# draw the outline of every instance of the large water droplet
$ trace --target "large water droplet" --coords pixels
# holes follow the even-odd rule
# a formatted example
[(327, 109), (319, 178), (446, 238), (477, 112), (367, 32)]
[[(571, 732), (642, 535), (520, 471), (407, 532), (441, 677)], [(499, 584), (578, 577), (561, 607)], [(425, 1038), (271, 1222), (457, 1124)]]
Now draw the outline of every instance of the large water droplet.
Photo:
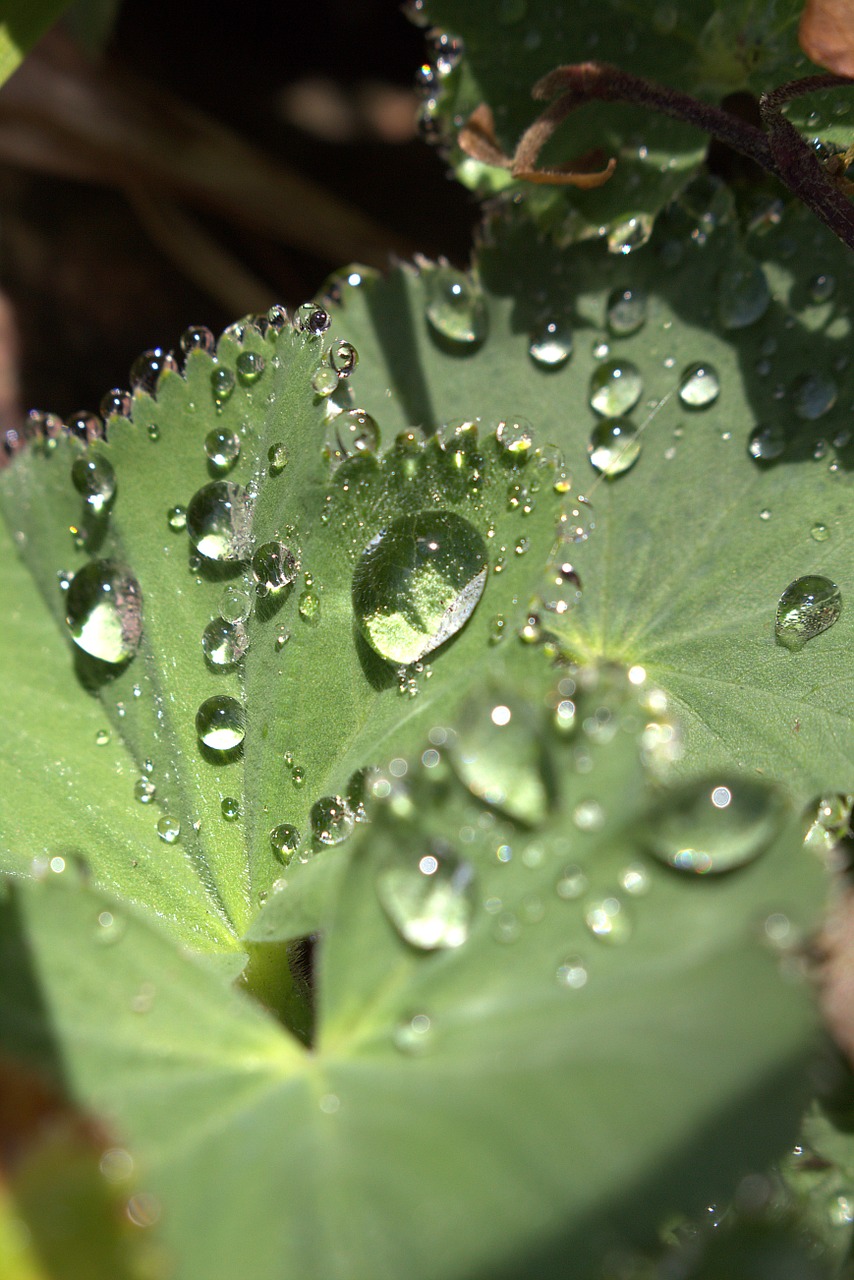
[(217, 472), (224, 473), (233, 468), (239, 458), (241, 446), (239, 437), (234, 432), (222, 429), (215, 429), (207, 434), (205, 441), (205, 452), (211, 467)]
[(800, 376), (794, 383), (792, 387), (793, 408), (796, 415), (803, 420), (808, 421), (816, 420), (825, 414), (835, 405), (838, 394), (838, 387), (833, 378), (823, 373), (815, 372)]
[(627, 288), (613, 291), (608, 298), (606, 311), (608, 327), (614, 336), (628, 336), (639, 330), (645, 322), (647, 316), (648, 302), (646, 293), (642, 290)]
[(593, 428), (588, 446), (588, 452), (592, 466), (607, 477), (614, 477), (630, 469), (641, 454), (641, 441), (639, 431), (629, 420), (621, 418), (600, 420)]
[(610, 231), (607, 238), (608, 252), (616, 254), (628, 255), (647, 243), (651, 235), (653, 227), (653, 219), (651, 215), (641, 212), (614, 226)]
[(132, 364), (130, 372), (130, 383), (133, 390), (140, 393), (154, 394), (160, 375), (168, 371), (175, 372), (178, 368), (177, 362), (170, 352), (158, 347), (144, 352)]
[(338, 465), (349, 457), (375, 452), (379, 446), (380, 434), (378, 426), (373, 417), (362, 409), (355, 409), (341, 413), (331, 420), (327, 430), (324, 448), (324, 456), (334, 465)]
[(759, 462), (769, 462), (777, 459), (783, 454), (787, 441), (785, 432), (779, 424), (760, 424), (754, 429), (749, 438), (748, 449), (751, 456)]
[(84, 498), (88, 507), (96, 515), (102, 514), (112, 501), (116, 492), (116, 480), (113, 468), (107, 458), (101, 456), (77, 458), (72, 465), (71, 477), (75, 488)]
[(129, 571), (112, 561), (100, 560), (89, 563), (75, 574), (65, 595), (66, 621), (76, 646), (92, 656), (110, 664), (120, 664), (132, 658), (137, 651), (142, 633), (142, 598), (139, 584)]
[(387, 661), (407, 665), (417, 661), (453, 637), (471, 617), (485, 586), (488, 568), (485, 543), (475, 528), (459, 515), (448, 511), (431, 511), (400, 517), (371, 541), (361, 556), (353, 576), (352, 596), (355, 620), (369, 644)]
[(720, 383), (717, 371), (711, 364), (705, 362), (689, 364), (683, 371), (679, 386), (679, 396), (682, 403), (691, 408), (704, 408), (714, 403), (720, 392)]
[(332, 370), (341, 377), (346, 378), (357, 368), (359, 358), (357, 350), (350, 342), (341, 340), (332, 344), (327, 352), (327, 359)]
[(212, 331), (204, 326), (192, 326), (183, 331), (180, 340), (181, 351), (186, 355), (193, 351), (200, 351), (210, 354), (215, 350), (216, 340)]
[(529, 350), (532, 360), (542, 368), (555, 369), (565, 364), (571, 356), (573, 348), (573, 332), (568, 322), (554, 319), (544, 322), (531, 336)]
[(235, 375), (229, 368), (219, 367), (212, 370), (210, 376), (211, 389), (214, 402), (218, 408), (222, 407), (232, 395), (236, 384)]
[(355, 826), (355, 817), (346, 800), (338, 795), (320, 797), (311, 807), (310, 820), (313, 837), (322, 844), (332, 846), (340, 844), (350, 836)]
[(200, 742), (211, 750), (223, 754), (228, 753), (240, 746), (245, 736), (245, 712), (240, 703), (234, 698), (227, 695), (216, 695), (205, 700), (198, 709), (195, 721), (197, 734)]
[(299, 564), (295, 555), (282, 542), (272, 541), (259, 546), (252, 558), (252, 570), (256, 583), (256, 589), (259, 595), (277, 592), (294, 582), (299, 570)]
[(777, 607), (775, 629), (777, 642), (791, 650), (799, 650), (810, 640), (835, 624), (841, 613), (842, 599), (839, 587), (829, 579), (820, 575), (808, 575), (793, 581), (782, 594)]
[(487, 336), (488, 318), (485, 301), (477, 285), (466, 275), (449, 266), (439, 266), (426, 272), (424, 277), (425, 313), (430, 324), (439, 335), (454, 343), (468, 345), (480, 342)]
[(103, 419), (107, 422), (112, 416), (130, 418), (132, 410), (132, 396), (129, 392), (120, 388), (114, 388), (105, 393), (100, 403), (99, 409)]
[(221, 617), (216, 617), (208, 624), (203, 633), (202, 646), (205, 657), (215, 667), (227, 668), (235, 665), (243, 658), (249, 647), (249, 639), (242, 622), (230, 622)]
[(181, 826), (178, 820), (167, 815), (165, 815), (158, 820), (156, 826), (156, 830), (158, 835), (161, 840), (168, 844), (173, 844), (179, 839), (181, 831)]
[(779, 834), (786, 816), (786, 806), (782, 795), (767, 783), (748, 777), (711, 777), (687, 782), (669, 789), (641, 827), (641, 842), (656, 858), (678, 870), (700, 875), (723, 873), (744, 866), (765, 851)]
[(473, 795), (485, 803), (527, 824), (539, 823), (548, 809), (550, 801), (542, 744), (542, 726), (534, 708), (523, 699), (504, 691), (503, 696), (481, 700), (463, 711), (451, 754), (454, 770)]
[(449, 846), (441, 842), (425, 840), (417, 849), (404, 849), (379, 872), (376, 881), (377, 896), (392, 924), (406, 942), (421, 950), (429, 950), (460, 947), (469, 936), (476, 898), (474, 869), (470, 863), (458, 857)]
[(236, 358), (236, 370), (238, 378), (242, 385), (250, 386), (257, 382), (263, 373), (265, 366), (264, 358), (259, 353), (251, 351), (241, 351)]
[(533, 426), (525, 419), (503, 419), (498, 422), (495, 431), (495, 438), (500, 447), (512, 458), (519, 459), (526, 457), (533, 446), (534, 440)]
[(232, 482), (216, 481), (202, 487), (195, 493), (188, 506), (186, 523), (190, 539), (199, 552), (208, 559), (223, 562), (237, 562), (247, 558), (251, 545), (251, 525), (248, 495), (245, 489)]
[(723, 329), (732, 330), (744, 328), (756, 323), (766, 312), (770, 303), (770, 292), (764, 272), (760, 264), (746, 254), (740, 254), (724, 268), (718, 280), (717, 291), (717, 307), (719, 320)]
[(322, 364), (315, 370), (311, 380), (311, 386), (316, 395), (323, 397), (331, 396), (338, 387), (339, 380), (337, 372), (327, 364)]
[(618, 417), (627, 413), (635, 406), (642, 393), (642, 379), (638, 369), (632, 362), (614, 359), (604, 362), (591, 376), (589, 401), (592, 408), (598, 413), (607, 417)]
[(277, 826), (270, 831), (269, 836), (271, 848), (275, 856), (284, 863), (288, 863), (301, 842), (302, 837), (298, 829), (293, 825), (285, 823)]

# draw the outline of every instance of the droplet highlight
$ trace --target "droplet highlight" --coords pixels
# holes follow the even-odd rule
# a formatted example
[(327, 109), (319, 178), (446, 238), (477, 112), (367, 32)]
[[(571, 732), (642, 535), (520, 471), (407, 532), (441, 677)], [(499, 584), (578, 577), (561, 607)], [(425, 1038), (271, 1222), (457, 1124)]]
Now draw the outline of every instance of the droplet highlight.
[(459, 857), (447, 844), (428, 840), (416, 850), (403, 850), (379, 872), (376, 881), (376, 892), (381, 905), (395, 929), (408, 944), (420, 950), (451, 949), (463, 945), (469, 936), (475, 905), (475, 874), (472, 864)]
[(245, 712), (240, 703), (233, 697), (226, 695), (216, 695), (205, 700), (198, 709), (195, 720), (196, 730), (200, 743), (212, 751), (223, 755), (233, 751), (241, 745), (245, 736)]
[(643, 389), (642, 379), (638, 368), (632, 362), (612, 359), (605, 362), (596, 369), (591, 378), (590, 383), (589, 403), (594, 410), (603, 416), (612, 418), (619, 417), (627, 413), (637, 404)]
[(211, 560), (219, 562), (238, 562), (247, 559), (251, 545), (251, 525), (248, 494), (244, 488), (231, 482), (216, 481), (202, 487), (195, 493), (188, 506), (186, 524), (190, 539), (200, 554)]

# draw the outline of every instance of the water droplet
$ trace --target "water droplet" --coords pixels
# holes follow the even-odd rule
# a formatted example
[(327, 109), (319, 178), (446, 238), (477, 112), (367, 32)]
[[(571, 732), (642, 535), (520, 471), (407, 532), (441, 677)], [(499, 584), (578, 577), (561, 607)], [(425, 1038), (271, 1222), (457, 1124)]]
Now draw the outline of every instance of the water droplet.
[(188, 506), (186, 522), (190, 540), (200, 553), (208, 559), (221, 562), (239, 562), (248, 556), (251, 545), (251, 528), (249, 502), (246, 490), (232, 482), (216, 481), (202, 487), (195, 493)]
[(240, 815), (240, 804), (238, 798), (227, 796), (222, 799), (221, 804), (221, 812), (224, 820), (230, 822), (236, 821)]
[(624, 905), (616, 895), (608, 895), (603, 897), (590, 900), (585, 907), (584, 919), (587, 927), (597, 939), (612, 945), (625, 943), (631, 935), (632, 923)]
[(275, 304), (269, 308), (267, 315), (267, 322), (269, 327), (273, 330), (277, 332), (281, 331), (288, 324), (288, 314), (286, 308), (280, 304)]
[(588, 447), (590, 461), (594, 468), (607, 477), (614, 477), (623, 473), (631, 468), (640, 456), (641, 448), (640, 434), (635, 426), (626, 418), (608, 418), (599, 421), (592, 430)]
[(310, 813), (310, 820), (313, 837), (319, 842), (328, 846), (338, 845), (350, 837), (355, 825), (355, 817), (346, 800), (339, 795), (323, 796), (313, 804)]
[(627, 255), (646, 244), (651, 235), (653, 227), (653, 217), (646, 213), (639, 213), (612, 227), (608, 235), (607, 244), (609, 253)]
[(649, 872), (641, 863), (631, 863), (621, 873), (619, 879), (620, 886), (627, 893), (636, 897), (645, 895), (649, 890), (651, 882)]
[(312, 337), (318, 337), (329, 328), (331, 321), (328, 313), (314, 302), (305, 302), (298, 307), (294, 317), (295, 327), (300, 331)]
[(277, 592), (294, 582), (299, 570), (299, 563), (293, 553), (281, 542), (273, 541), (260, 545), (252, 558), (252, 570), (259, 596)]
[(357, 366), (359, 358), (356, 348), (350, 343), (346, 341), (339, 341), (332, 344), (327, 352), (327, 358), (332, 369), (339, 376), (345, 378), (350, 376)]
[(760, 462), (769, 462), (777, 459), (783, 454), (787, 441), (785, 432), (782, 427), (776, 424), (766, 424), (755, 427), (749, 438), (748, 451), (753, 458)]
[(134, 786), (134, 797), (140, 804), (148, 804), (154, 801), (156, 793), (156, 787), (147, 776), (143, 776), (138, 779)]
[(824, 415), (835, 405), (838, 394), (838, 388), (833, 378), (826, 374), (815, 372), (802, 375), (793, 382), (792, 390), (793, 410), (799, 418), (806, 421), (814, 421)]
[(502, 614), (497, 614), (492, 617), (489, 625), (490, 629), (489, 638), (490, 644), (494, 645), (499, 643), (503, 639), (507, 633), (506, 619)]
[(401, 1019), (394, 1028), (392, 1034), (393, 1044), (400, 1052), (411, 1055), (421, 1054), (429, 1048), (434, 1036), (434, 1030), (431, 1018), (422, 1012), (409, 1018)]
[(524, 458), (533, 446), (534, 440), (533, 428), (526, 419), (509, 419), (499, 421), (495, 429), (495, 438), (500, 447), (513, 458)]
[(350, 457), (375, 452), (379, 446), (380, 434), (377, 424), (371, 415), (360, 409), (342, 412), (332, 420), (329, 425), (324, 446), (324, 455), (331, 464), (337, 465)]
[(702, 875), (723, 873), (742, 867), (755, 859), (769, 847), (780, 832), (786, 816), (785, 800), (775, 788), (757, 779), (735, 776), (696, 779), (668, 789), (641, 827), (641, 842), (656, 858), (677, 870)]
[(232, 469), (239, 458), (241, 446), (239, 438), (234, 432), (222, 429), (214, 429), (207, 434), (204, 446), (205, 452), (211, 467), (217, 472), (224, 473)]
[(113, 561), (92, 561), (75, 574), (65, 595), (66, 621), (76, 646), (92, 656), (110, 664), (121, 664), (134, 656), (138, 649), (142, 634), (142, 598), (138, 582), (128, 571)]
[(330, 396), (337, 389), (339, 380), (335, 370), (324, 364), (319, 366), (315, 371), (311, 380), (311, 386), (316, 395), (323, 397)]
[(479, 601), (486, 582), (488, 567), (485, 543), (475, 528), (459, 515), (446, 511), (430, 511), (398, 518), (370, 542), (360, 557), (353, 576), (352, 599), (356, 622), (371, 647), (385, 660), (408, 666), (446, 642), (465, 625)]
[(236, 358), (236, 370), (239, 381), (246, 386), (250, 386), (256, 383), (264, 372), (265, 366), (264, 358), (259, 353), (252, 351), (241, 351)]
[(596, 412), (607, 417), (619, 417), (629, 412), (639, 400), (643, 389), (641, 376), (637, 367), (632, 362), (613, 359), (605, 362), (595, 371), (590, 380), (589, 403)]
[(704, 408), (714, 403), (720, 392), (720, 384), (717, 371), (710, 363), (692, 363), (683, 370), (679, 385), (679, 397), (683, 404), (692, 408)]
[(216, 617), (208, 624), (203, 633), (202, 640), (202, 648), (207, 661), (215, 667), (227, 668), (236, 665), (245, 655), (249, 646), (249, 639), (242, 622), (230, 622), (221, 617)]
[(277, 859), (287, 865), (302, 840), (301, 834), (297, 828), (290, 824), (285, 823), (276, 826), (270, 831), (269, 836), (271, 848)]
[(476, 899), (474, 870), (471, 864), (454, 853), (450, 846), (440, 842), (425, 840), (413, 848), (403, 848), (379, 873), (376, 880), (377, 896), (392, 924), (406, 942), (421, 950), (429, 950), (460, 947), (469, 936)]
[(319, 595), (314, 591), (307, 589), (300, 594), (298, 602), (298, 610), (301, 618), (307, 623), (316, 624), (320, 621), (321, 600)]
[(116, 480), (113, 468), (107, 458), (101, 456), (77, 458), (72, 465), (71, 476), (75, 488), (84, 498), (87, 505), (95, 515), (101, 515), (113, 500), (116, 492)]
[(193, 351), (200, 351), (210, 354), (215, 350), (216, 340), (212, 331), (204, 326), (191, 326), (184, 330), (180, 338), (180, 345), (182, 352), (186, 355)]
[(597, 800), (589, 799), (576, 804), (572, 814), (572, 821), (578, 830), (589, 833), (601, 830), (605, 822), (605, 812)]
[(268, 459), (270, 466), (271, 474), (278, 475), (288, 465), (288, 453), (284, 443), (278, 442), (271, 445), (268, 450)]
[(720, 274), (717, 285), (717, 306), (718, 318), (722, 327), (727, 330), (735, 330), (747, 327), (757, 322), (767, 311), (771, 297), (766, 277), (761, 265), (746, 253), (736, 255)]
[(171, 353), (165, 351), (161, 348), (155, 348), (144, 352), (132, 364), (130, 372), (130, 382), (133, 392), (154, 394), (160, 375), (168, 371), (177, 371), (177, 363)]
[(211, 371), (210, 382), (213, 400), (217, 407), (221, 408), (229, 399), (233, 393), (236, 383), (235, 376), (231, 369), (224, 367), (216, 367)]
[(588, 972), (581, 957), (576, 954), (566, 958), (556, 970), (556, 977), (560, 986), (573, 990), (578, 990), (585, 986), (588, 980)]
[(170, 529), (176, 532), (181, 532), (186, 528), (187, 518), (187, 513), (186, 508), (180, 505), (176, 505), (168, 510), (167, 515), (167, 521)]
[(132, 409), (132, 396), (129, 392), (120, 388), (113, 388), (105, 394), (100, 403), (99, 409), (103, 419), (107, 421), (112, 417), (119, 417), (130, 418)]
[(488, 316), (485, 302), (479, 288), (470, 277), (449, 266), (440, 266), (427, 270), (423, 276), (426, 302), (425, 313), (428, 321), (437, 334), (453, 343), (464, 345), (479, 343), (485, 339), (488, 327)]
[(228, 623), (244, 622), (251, 614), (252, 600), (248, 592), (241, 587), (228, 586), (223, 589), (219, 604), (221, 617)]
[(531, 336), (529, 350), (532, 360), (538, 365), (544, 368), (555, 369), (564, 365), (569, 359), (573, 350), (573, 332), (568, 322), (554, 319), (544, 322)]
[(110, 734), (108, 730), (103, 729), (96, 731), (95, 740), (96, 745), (101, 746), (108, 745), (110, 741)]
[(626, 288), (621, 290), (614, 290), (608, 298), (606, 311), (608, 326), (612, 334), (619, 337), (628, 336), (638, 331), (646, 321), (648, 306), (647, 294), (642, 290)]
[(501, 696), (495, 695), (464, 708), (450, 754), (455, 772), (476, 798), (518, 820), (532, 825), (541, 821), (550, 804), (548, 777), (543, 767), (542, 728), (539, 716), (527, 701), (504, 690)]
[(156, 830), (158, 835), (161, 840), (168, 844), (173, 844), (180, 838), (181, 826), (179, 821), (169, 816), (163, 816), (158, 821), (156, 825)]
[(782, 594), (777, 607), (775, 630), (777, 642), (793, 651), (799, 650), (811, 639), (834, 625), (840, 616), (842, 605), (840, 588), (828, 578), (818, 575), (808, 575), (793, 581)]
[(306, 779), (306, 770), (300, 766), (294, 765), (291, 771), (292, 782), (294, 786), (298, 788), (304, 786)]
[(112, 911), (104, 909), (97, 915), (97, 928), (95, 938), (96, 942), (102, 945), (108, 945), (118, 942), (124, 934), (126, 929), (126, 921), (119, 915)]
[(813, 525), (810, 531), (810, 535), (813, 540), (817, 542), (825, 542), (830, 536), (830, 531), (827, 525), (819, 522)]
[(223, 754), (233, 751), (242, 744), (245, 736), (245, 715), (243, 707), (236, 699), (227, 695), (216, 695), (205, 700), (198, 709), (195, 720), (197, 734), (201, 743), (212, 751)]
[(836, 279), (833, 275), (821, 273), (813, 277), (809, 284), (809, 294), (811, 301), (817, 304), (827, 301), (833, 296), (836, 288)]

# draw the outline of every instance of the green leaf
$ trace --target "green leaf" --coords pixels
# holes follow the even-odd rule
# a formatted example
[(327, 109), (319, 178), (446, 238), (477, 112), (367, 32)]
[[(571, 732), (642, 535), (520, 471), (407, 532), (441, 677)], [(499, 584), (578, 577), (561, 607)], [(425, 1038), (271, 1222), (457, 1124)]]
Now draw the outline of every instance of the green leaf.
[[(563, 1275), (568, 1254), (578, 1275), (596, 1274), (604, 1251), (648, 1238), (663, 1211), (696, 1209), (793, 1140), (813, 1022), (805, 987), (782, 979), (766, 916), (785, 920), (795, 941), (811, 920), (824, 880), (790, 816), (775, 846), (732, 874), (698, 878), (638, 857), (637, 839), (648, 793), (636, 749), (647, 715), (620, 678), (603, 676), (578, 696), (579, 724), (575, 734), (551, 725), (555, 714), (540, 697), (520, 723), (541, 745), (556, 790), (533, 830), (468, 796), (447, 767), (461, 760), (454, 743), (398, 779), (348, 860), (319, 957), (320, 1024), (315, 1051), (304, 1053), (257, 1009), (175, 951), (162, 930), (131, 913), (106, 952), (97, 922), (105, 904), (93, 891), (55, 879), (14, 888), (2, 930), (0, 1030), (9, 1051), (64, 1073), (76, 1099), (113, 1116), (163, 1212), (159, 1230), (182, 1276), (262, 1280), (289, 1273), (423, 1277), (526, 1274)], [(436, 839), (471, 861), (476, 879), (469, 937), (455, 948), (423, 951), (402, 941), (378, 896), (378, 877), (436, 847)], [(599, 897), (621, 898), (622, 927), (612, 943), (594, 935), (590, 922)], [(463, 725), (478, 711), (502, 734), (494, 697), (469, 705)], [(258, 1177), (236, 1177), (249, 1160)]]
[[(447, 43), (437, 45), (436, 64), (426, 88), (425, 117), (452, 140), (450, 157), (459, 180), (483, 195), (508, 189), (559, 242), (607, 234), (616, 252), (625, 244), (638, 244), (648, 235), (654, 218), (696, 175), (710, 140), (696, 128), (634, 104), (592, 103), (570, 113), (540, 158), (543, 165), (564, 162), (596, 150), (617, 160), (616, 172), (603, 187), (586, 192), (513, 181), (507, 171), (487, 166), (462, 152), (456, 143), (457, 131), (481, 102), (493, 109), (498, 140), (505, 153), (511, 157), (521, 135), (544, 108), (531, 98), (531, 90), (540, 78), (557, 67), (595, 59), (718, 104), (730, 93), (749, 92), (756, 96), (813, 70), (797, 45), (798, 0), (761, 4), (740, 0), (698, 4), (684, 0), (649, 7), (624, 0), (578, 0), (570, 6), (554, 0), (477, 1), (463, 6), (443, 0), (429, 0), (429, 16), (450, 42), (461, 41), (461, 51), (449, 56)], [(850, 145), (854, 120), (851, 94), (844, 87), (799, 99), (787, 106), (786, 115), (808, 138), (844, 148)]]
[(18, 66), (28, 51), (67, 7), (68, 0), (5, 0), (0, 9), (0, 84), (4, 83)]
[[(538, 440), (556, 443), (592, 507), (576, 506), (563, 553), (581, 576), (581, 602), (561, 619), (543, 617), (578, 661), (640, 664), (669, 697), (684, 731), (685, 755), (678, 768), (690, 773), (735, 764), (783, 781), (800, 804), (830, 790), (846, 793), (854, 787), (854, 707), (849, 657), (854, 616), (846, 548), (849, 539), (851, 439), (847, 408), (854, 397), (854, 375), (848, 361), (850, 255), (805, 212), (790, 213), (779, 227), (741, 243), (731, 216), (703, 218), (720, 196), (704, 184), (668, 213), (649, 246), (619, 260), (592, 244), (560, 252), (537, 240), (521, 218), (512, 229), (495, 224), (493, 242), (480, 253), (479, 272), (489, 302), (490, 337), (472, 357), (451, 363), (416, 321), (424, 306), (423, 283), (401, 272), (382, 285), (342, 289), (345, 324), (365, 357), (355, 377), (365, 398), (404, 386), (411, 369), (409, 406), (435, 422), (478, 414), (488, 421), (524, 410)], [(642, 394), (629, 419), (640, 430), (641, 456), (632, 468), (608, 481), (590, 466), (587, 443), (599, 416), (590, 405), (590, 380), (608, 359), (633, 361), (642, 376)], [(775, 616), (780, 595), (792, 581), (812, 573), (829, 577), (842, 588), (842, 616), (797, 654), (775, 643)], [(545, 369), (528, 355), (532, 336), (550, 319), (574, 329), (574, 354), (559, 368)], [(691, 408), (681, 402), (677, 387), (685, 367), (709, 361), (720, 375), (721, 395), (706, 408)], [(608, 322), (608, 298), (627, 289), (648, 298), (646, 320), (634, 333), (618, 336)], [(745, 253), (765, 283), (758, 317), (732, 290), (732, 264)], [(747, 452), (753, 430), (764, 425), (782, 430), (781, 455), (765, 464)]]

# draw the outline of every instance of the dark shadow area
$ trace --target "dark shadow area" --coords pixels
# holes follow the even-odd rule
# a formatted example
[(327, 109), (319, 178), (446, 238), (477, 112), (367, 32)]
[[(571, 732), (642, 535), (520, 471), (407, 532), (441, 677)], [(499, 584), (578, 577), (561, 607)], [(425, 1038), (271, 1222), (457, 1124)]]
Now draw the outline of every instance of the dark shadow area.
[[(53, 1030), (49, 1007), (43, 996), (27, 932), (27, 924), (19, 905), (19, 889), (13, 880), (0, 887), (0, 1015), (0, 1040), (4, 1054), (30, 1062), (67, 1097), (71, 1094), (60, 1047)], [(5, 1138), (0, 1132), (0, 1143)]]
[(132, 657), (122, 664), (112, 664), (93, 657), (74, 644), (73, 649), (73, 660), (75, 675), (86, 693), (96, 694), (109, 685), (125, 672), (132, 661)]
[(381, 692), (392, 687), (397, 682), (396, 669), (382, 659), (370, 646), (354, 623), (353, 628), (354, 643), (359, 662), (365, 677), (373, 689), (377, 692)]
[(282, 607), (289, 598), (293, 589), (293, 582), (276, 591), (271, 591), (265, 596), (256, 596), (254, 606), (254, 612), (258, 620), (263, 623), (272, 620), (280, 611)]
[(416, 321), (412, 314), (405, 278), (396, 273), (387, 280), (382, 290), (366, 289), (366, 296), (371, 319), (379, 344), (384, 351), (394, 392), (404, 407), (411, 426), (420, 426), (428, 432), (433, 431), (436, 425), (430, 392), (419, 360), (414, 328)]

